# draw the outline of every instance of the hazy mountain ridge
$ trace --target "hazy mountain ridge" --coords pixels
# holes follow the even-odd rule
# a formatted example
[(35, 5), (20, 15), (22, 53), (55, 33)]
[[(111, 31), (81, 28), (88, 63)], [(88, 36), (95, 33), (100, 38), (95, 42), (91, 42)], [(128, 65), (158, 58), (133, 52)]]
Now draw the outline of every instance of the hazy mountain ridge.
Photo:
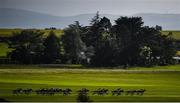
[(145, 23), (145, 25), (152, 26), (159, 25), (163, 27), (163, 29), (168, 30), (180, 30), (180, 14), (164, 14), (148, 13), (139, 13), (141, 14), (136, 14), (133, 16), (138, 16), (142, 17)]
[[(0, 28), (41, 28), (52, 27), (62, 28), (66, 27), (70, 24), (71, 24), (75, 21), (81, 21), (79, 22), (83, 25), (89, 25), (91, 18), (94, 17), (95, 14), (82, 14), (74, 16), (65, 16), (61, 17), (57, 16), (35, 12), (25, 10), (11, 9), (5, 8), (1, 8), (0, 11)], [(145, 25), (152, 26), (158, 25), (162, 26), (164, 30), (180, 30), (180, 22), (179, 24), (180, 18), (180, 14), (165, 14), (147, 13), (139, 13), (141, 14), (130, 15), (133, 16), (138, 16), (143, 17), (143, 19), (145, 23)], [(102, 14), (101, 13), (101, 17), (104, 16), (108, 17), (111, 21), (112, 22), (119, 17), (120, 17), (120, 15)]]

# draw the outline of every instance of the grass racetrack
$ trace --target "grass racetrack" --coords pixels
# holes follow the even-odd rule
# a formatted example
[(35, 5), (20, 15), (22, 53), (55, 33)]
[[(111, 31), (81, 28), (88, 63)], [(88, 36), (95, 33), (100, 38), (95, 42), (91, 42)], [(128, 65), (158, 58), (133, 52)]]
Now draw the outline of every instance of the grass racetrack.
[[(37, 66), (17, 66), (11, 65), (13, 66), (0, 65), (0, 97), (6, 100), (15, 102), (20, 101), (42, 101), (40, 102), (49, 101), (70, 101), (68, 102), (76, 101), (77, 95), (77, 90), (82, 88), (86, 88), (90, 90), (89, 97), (90, 95), (90, 99), (96, 102), (100, 101), (103, 102), (111, 102), (115, 101), (117, 102), (134, 101), (141, 102), (139, 101), (146, 102), (156, 101), (167, 102), (180, 101), (180, 65), (148, 68), (131, 68), (127, 70), (116, 68), (91, 68), (71, 67), (65, 68), (67, 67)], [(69, 96), (65, 96), (58, 94), (53, 95), (55, 96), (46, 96), (38, 95), (34, 93), (29, 95), (25, 95), (21, 94), (17, 95), (12, 94), (12, 90), (19, 88), (32, 88), (33, 90), (41, 88), (53, 88), (51, 87), (66, 88), (71, 88), (73, 92)], [(92, 95), (91, 91), (98, 89), (99, 88), (106, 88), (111, 91), (117, 88), (121, 88), (125, 90), (142, 89), (146, 89), (145, 93), (141, 96), (135, 95), (132, 96), (123, 94), (119, 96), (114, 96), (110, 93), (107, 95), (102, 96)]]

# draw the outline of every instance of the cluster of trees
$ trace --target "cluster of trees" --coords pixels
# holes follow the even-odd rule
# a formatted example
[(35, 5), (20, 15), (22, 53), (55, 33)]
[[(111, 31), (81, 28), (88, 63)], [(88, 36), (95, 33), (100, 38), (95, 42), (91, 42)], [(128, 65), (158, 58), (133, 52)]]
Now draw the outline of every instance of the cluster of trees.
[(93, 66), (118, 66), (122, 65), (127, 66), (129, 65), (132, 66), (136, 65), (143, 66), (162, 65), (173, 64), (174, 62), (172, 57), (176, 54), (175, 40), (172, 38), (172, 34), (166, 35), (161, 35), (161, 27), (159, 26), (154, 27), (144, 26), (144, 22), (143, 22), (141, 17), (121, 17), (116, 20), (113, 26), (110, 21), (107, 17), (100, 18), (98, 12), (95, 17), (91, 20), (90, 26), (84, 26), (80, 25), (78, 21), (71, 25), (63, 30), (64, 34), (60, 37), (56, 36), (52, 30), (46, 38), (40, 31), (25, 30), (19, 33), (15, 33), (8, 41), (9, 47), (14, 49), (9, 55), (12, 59), (20, 62), (21, 63), (31, 64), (32, 63), (64, 63), (81, 64)]
[(9, 46), (9, 48), (13, 48), (12, 52), (8, 53), (8, 55), (11, 59), (23, 64), (31, 64), (48, 63), (54, 63), (60, 59), (61, 53), (61, 48), (60, 39), (52, 30), (47, 37), (44, 35), (43, 35), (44, 33), (39, 31), (33, 30), (24, 30), (19, 33), (20, 32), (15, 32), (12, 37), (9, 37), (7, 42)]

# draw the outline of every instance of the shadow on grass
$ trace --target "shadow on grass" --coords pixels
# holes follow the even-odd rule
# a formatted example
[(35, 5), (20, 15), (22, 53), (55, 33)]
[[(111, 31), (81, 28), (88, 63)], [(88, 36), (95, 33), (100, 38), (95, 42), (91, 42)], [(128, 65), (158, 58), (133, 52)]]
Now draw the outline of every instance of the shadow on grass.
[(0, 102), (11, 102), (3, 98), (0, 98)]
[(79, 69), (88, 68), (86, 67), (81, 65), (67, 64), (33, 64), (29, 65), (21, 64), (0, 64), (0, 69), (50, 69), (48, 68), (57, 69)]
[(0, 64), (0, 69), (52, 69), (50, 68), (55, 69), (126, 69), (122, 66), (123, 67), (118, 66), (120, 67), (100, 67), (86, 66), (78, 64), (32, 64), (28, 65), (22, 64)]

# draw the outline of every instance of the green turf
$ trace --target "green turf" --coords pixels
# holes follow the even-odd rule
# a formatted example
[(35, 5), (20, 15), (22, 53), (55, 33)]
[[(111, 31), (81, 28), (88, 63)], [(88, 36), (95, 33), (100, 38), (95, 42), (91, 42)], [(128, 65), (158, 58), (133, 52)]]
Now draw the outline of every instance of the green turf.
[[(80, 66), (72, 66), (67, 69), (63, 69), (57, 66), (56, 67), (48, 66), (46, 68), (42, 66), (25, 66), (5, 65), (1, 65), (0, 74), (0, 97), (10, 101), (76, 101), (77, 94), (76, 91), (81, 88), (86, 87), (91, 91), (96, 89), (100, 87), (106, 88), (110, 90), (120, 87), (125, 90), (134, 89), (139, 89), (143, 88), (147, 90), (143, 96), (129, 96), (125, 95), (117, 96), (112, 96), (111, 94), (104, 96), (95, 96), (90, 93), (90, 98), (94, 101), (104, 101), (102, 102), (109, 101), (129, 101), (127, 102), (134, 101), (162, 101), (160, 102), (169, 101), (180, 101), (180, 65), (170, 66), (159, 67), (147, 68), (130, 68), (127, 70), (123, 70), (119, 68), (113, 68), (115, 69), (109, 68), (83, 68)], [(12, 95), (11, 92), (14, 89), (19, 88), (31, 88), (35, 89), (49, 87), (49, 88), (54, 87), (64, 88), (68, 87), (72, 89), (73, 93), (68, 96), (57, 95), (53, 96), (42, 96), (34, 94), (30, 95)]]
[(22, 30), (20, 29), (0, 29), (0, 37), (4, 37), (11, 36), (13, 32), (20, 32)]
[[(52, 31), (58, 36), (61, 36), (63, 34), (63, 30), (54, 30)], [(47, 36), (48, 35), (50, 31), (51, 31), (53, 30), (39, 30), (42, 32), (44, 32), (44, 35)]]
[(180, 31), (162, 31), (162, 34), (166, 35), (170, 33), (168, 32), (172, 32), (173, 36), (173, 38), (180, 40)]
[(8, 48), (8, 45), (5, 43), (1, 43), (0, 41), (0, 57), (4, 57), (8, 54), (7, 53), (11, 51), (13, 49)]
[[(11, 36), (12, 34), (12, 32), (19, 32), (23, 29), (1, 29), (0, 27), (0, 37)], [(173, 34), (173, 37), (176, 39), (180, 39), (180, 31), (176, 31), (171, 30), (167, 31), (162, 31), (163, 34), (166, 35), (170, 32), (174, 33)], [(63, 30), (53, 30), (57, 35), (59, 35), (63, 34)], [(38, 29), (41, 31), (45, 33), (45, 35), (49, 35), (48, 34), (51, 30), (46, 30)], [(38, 30), (37, 28), (36, 30)]]
[[(19, 32), (23, 30), (24, 29), (0, 29), (0, 37), (4, 37), (11, 36), (13, 32)], [(47, 36), (51, 30), (38, 29), (35, 30), (41, 30), (39, 31), (44, 32), (44, 35)], [(63, 30), (52, 30), (53, 31), (57, 34), (55, 35), (59, 35), (58, 36), (63, 34)]]

